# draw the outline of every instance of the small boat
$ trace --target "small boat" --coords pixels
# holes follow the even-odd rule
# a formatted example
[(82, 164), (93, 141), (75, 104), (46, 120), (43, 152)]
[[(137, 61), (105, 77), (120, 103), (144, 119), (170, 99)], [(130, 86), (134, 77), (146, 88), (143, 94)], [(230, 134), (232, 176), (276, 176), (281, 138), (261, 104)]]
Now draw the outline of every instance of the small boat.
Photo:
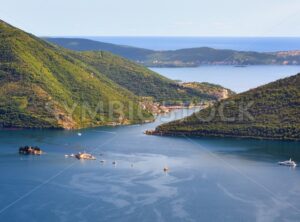
[(74, 156), (78, 159), (89, 160), (96, 160), (96, 158), (92, 155), (88, 153), (80, 153), (80, 152)]
[(115, 161), (113, 161), (112, 164), (115, 165), (118, 163)]
[(164, 167), (163, 170), (164, 172), (168, 172), (169, 170), (169, 168), (168, 167)]
[(76, 135), (81, 136), (82, 136), (82, 133), (79, 133)]
[(295, 167), (298, 165), (293, 161), (291, 160), (293, 159), (289, 159), (289, 160), (281, 162), (278, 162), (279, 165), (289, 166), (291, 167)]
[(75, 155), (73, 154), (71, 154), (70, 157), (75, 157)]
[(68, 158), (69, 156), (70, 155), (65, 155), (65, 158)]
[(104, 164), (106, 161), (107, 160), (100, 160), (100, 163)]

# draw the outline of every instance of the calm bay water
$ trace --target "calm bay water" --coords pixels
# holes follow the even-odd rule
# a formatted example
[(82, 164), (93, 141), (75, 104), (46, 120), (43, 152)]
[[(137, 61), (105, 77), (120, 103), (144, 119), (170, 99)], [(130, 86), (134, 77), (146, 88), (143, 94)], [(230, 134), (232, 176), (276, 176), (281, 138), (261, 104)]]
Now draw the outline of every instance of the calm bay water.
[[(0, 221), (45, 221), (167, 221), (281, 221), (300, 221), (300, 169), (277, 166), (277, 161), (285, 160), (291, 157), (300, 162), (300, 143), (291, 142), (229, 139), (197, 138), (180, 138), (147, 136), (143, 134), (144, 130), (153, 128), (161, 123), (190, 114), (194, 110), (179, 110), (168, 116), (162, 116), (155, 123), (111, 128), (106, 127), (82, 130), (82, 137), (77, 136), (77, 131), (38, 130), (0, 131)], [(18, 147), (25, 144), (40, 145), (47, 153), (39, 157), (27, 156), (19, 156), (17, 152)], [(84, 150), (91, 152), (97, 156), (97, 161), (81, 161), (71, 158), (64, 158), (65, 154), (75, 153)], [(167, 174), (162, 171), (166, 165), (171, 169)], [(105, 165), (100, 163), (99, 159), (106, 159)], [(117, 165), (113, 166), (111, 161), (117, 161)]]
[(203, 66), (192, 68), (152, 68), (152, 70), (167, 77), (171, 79), (177, 80), (181, 80), (187, 82), (193, 82), (193, 81), (214, 83), (219, 84), (232, 90), (236, 92), (242, 92), (256, 87), (282, 78), (300, 73), (300, 66), (265, 66), (261, 65), (261, 66), (233, 67), (235, 66)]

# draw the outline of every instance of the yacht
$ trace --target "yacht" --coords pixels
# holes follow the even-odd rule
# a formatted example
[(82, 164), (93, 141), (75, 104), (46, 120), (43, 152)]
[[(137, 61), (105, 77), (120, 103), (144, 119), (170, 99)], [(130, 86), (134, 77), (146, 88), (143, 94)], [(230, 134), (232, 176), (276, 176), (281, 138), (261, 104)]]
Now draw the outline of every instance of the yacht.
[(295, 167), (298, 165), (293, 161), (291, 160), (293, 159), (289, 159), (289, 160), (281, 162), (278, 162), (279, 166), (280, 165), (288, 166)]

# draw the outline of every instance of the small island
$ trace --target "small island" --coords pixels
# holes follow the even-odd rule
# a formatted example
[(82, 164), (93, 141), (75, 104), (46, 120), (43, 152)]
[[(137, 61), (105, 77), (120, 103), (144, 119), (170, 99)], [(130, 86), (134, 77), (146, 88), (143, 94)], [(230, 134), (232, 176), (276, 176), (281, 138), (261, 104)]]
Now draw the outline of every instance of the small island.
[(43, 152), (39, 147), (23, 146), (25, 147), (20, 147), (19, 150), (19, 154), (28, 155), (39, 155), (43, 154)]
[(75, 155), (76, 158), (80, 160), (96, 160), (96, 158), (92, 155), (88, 153), (84, 152), (84, 153), (79, 152), (79, 153)]

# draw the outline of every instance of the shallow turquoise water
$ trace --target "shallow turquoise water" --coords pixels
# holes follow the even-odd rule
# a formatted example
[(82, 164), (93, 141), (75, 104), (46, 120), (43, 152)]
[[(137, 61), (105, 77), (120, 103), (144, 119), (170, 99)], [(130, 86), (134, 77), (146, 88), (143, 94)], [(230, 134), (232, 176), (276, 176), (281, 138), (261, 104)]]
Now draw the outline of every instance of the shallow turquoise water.
[(214, 83), (219, 84), (237, 92), (242, 92), (261, 85), (269, 83), (276, 80), (300, 73), (300, 66), (267, 66), (263, 65), (257, 66), (237, 67), (231, 66), (223, 66), (203, 66), (192, 68), (151, 68), (156, 72), (169, 78), (176, 80), (181, 80), (187, 82), (193, 82), (193, 81)]
[[(300, 162), (300, 143), (290, 142), (230, 139), (196, 138), (180, 138), (147, 136), (142, 133), (146, 129), (151, 129), (161, 122), (181, 117), (178, 110), (177, 115), (165, 116), (152, 124), (107, 128), (109, 127), (83, 130), (80, 138), (75, 131), (37, 130), (0, 131), (0, 221), (137, 221), (286, 221), (300, 221), (300, 172), (298, 168), (294, 169), (277, 165), (277, 161), (285, 160), (290, 157)], [(41, 146), (47, 153), (39, 157), (29, 156), (19, 156), (17, 152), (18, 147), (24, 144)], [(97, 161), (80, 161), (70, 158), (66, 159), (63, 155), (77, 152), (87, 150), (96, 155)], [(162, 171), (166, 165), (170, 168), (169, 174)], [(106, 164), (100, 164), (100, 159), (106, 159)], [(117, 166), (111, 165), (116, 160)]]

